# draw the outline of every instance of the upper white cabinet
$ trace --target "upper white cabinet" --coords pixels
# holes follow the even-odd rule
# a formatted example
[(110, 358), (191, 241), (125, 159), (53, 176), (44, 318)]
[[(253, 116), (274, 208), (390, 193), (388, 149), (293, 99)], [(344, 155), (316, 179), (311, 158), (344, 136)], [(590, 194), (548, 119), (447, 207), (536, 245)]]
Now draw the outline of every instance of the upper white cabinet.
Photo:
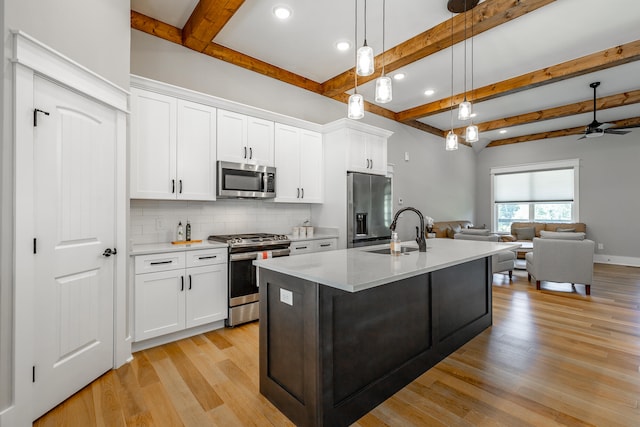
[(323, 141), (321, 133), (276, 123), (275, 128), (276, 202), (313, 203), (323, 203), (323, 196), (324, 167), (323, 160)]
[(274, 122), (224, 110), (218, 110), (217, 149), (217, 159), (225, 161), (274, 166)]
[(209, 106), (131, 87), (131, 198), (201, 200), (215, 200), (216, 109)]
[(348, 170), (367, 173), (385, 175), (387, 171), (387, 141), (385, 137), (353, 129), (347, 129), (349, 143), (348, 160)]

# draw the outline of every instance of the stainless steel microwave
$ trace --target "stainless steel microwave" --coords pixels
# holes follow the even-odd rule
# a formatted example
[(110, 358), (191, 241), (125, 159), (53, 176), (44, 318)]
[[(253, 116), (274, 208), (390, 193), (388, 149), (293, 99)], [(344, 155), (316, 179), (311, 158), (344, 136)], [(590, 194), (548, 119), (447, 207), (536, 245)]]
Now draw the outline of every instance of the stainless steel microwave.
[(217, 190), (216, 194), (218, 198), (275, 198), (275, 182), (276, 170), (274, 167), (222, 161), (217, 161)]

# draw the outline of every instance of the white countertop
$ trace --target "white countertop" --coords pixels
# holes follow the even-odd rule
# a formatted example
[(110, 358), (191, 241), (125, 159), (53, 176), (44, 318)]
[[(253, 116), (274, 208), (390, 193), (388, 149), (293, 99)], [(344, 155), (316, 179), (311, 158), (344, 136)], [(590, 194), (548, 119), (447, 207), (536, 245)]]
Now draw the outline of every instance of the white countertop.
[(333, 238), (337, 238), (339, 237), (337, 233), (314, 233), (313, 237), (300, 237), (294, 238), (292, 234), (287, 235), (287, 236), (291, 242), (299, 242), (304, 241), (319, 240)]
[[(507, 243), (449, 239), (427, 239), (427, 253), (411, 252), (399, 256), (371, 253), (367, 251), (390, 247), (388, 244), (306, 254), (253, 261), (256, 266), (347, 291), (355, 292), (452, 266), (491, 255), (503, 251), (519, 247), (519, 243)], [(417, 243), (413, 242), (403, 242), (403, 246), (417, 247)]]
[(132, 245), (129, 255), (131, 256), (180, 251), (187, 251), (209, 249), (226, 248), (229, 246), (225, 243), (211, 242), (204, 240), (200, 243), (182, 244), (171, 244), (170, 242), (149, 244), (138, 244)]

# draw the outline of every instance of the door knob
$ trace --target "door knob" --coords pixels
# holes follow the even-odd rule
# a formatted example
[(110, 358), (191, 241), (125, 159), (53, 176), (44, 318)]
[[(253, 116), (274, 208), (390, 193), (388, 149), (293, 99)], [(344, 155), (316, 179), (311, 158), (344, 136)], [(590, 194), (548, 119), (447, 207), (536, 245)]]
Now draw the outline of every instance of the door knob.
[(110, 249), (112, 248), (106, 248), (102, 255), (105, 257), (109, 257), (112, 255), (116, 255), (117, 253), (117, 252), (116, 248)]

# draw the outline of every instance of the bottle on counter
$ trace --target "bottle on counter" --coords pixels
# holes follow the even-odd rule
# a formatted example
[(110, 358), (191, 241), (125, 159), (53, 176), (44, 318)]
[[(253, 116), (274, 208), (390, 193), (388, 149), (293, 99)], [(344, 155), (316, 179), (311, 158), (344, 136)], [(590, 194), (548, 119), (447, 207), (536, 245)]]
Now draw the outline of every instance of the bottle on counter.
[(189, 220), (187, 220), (186, 229), (186, 241), (191, 241), (191, 226)]
[(180, 221), (177, 227), (177, 241), (184, 241), (184, 234), (183, 227), (181, 221)]
[(398, 236), (397, 232), (392, 232), (392, 235), (390, 245), (390, 251), (391, 255), (401, 255), (401, 242)]

